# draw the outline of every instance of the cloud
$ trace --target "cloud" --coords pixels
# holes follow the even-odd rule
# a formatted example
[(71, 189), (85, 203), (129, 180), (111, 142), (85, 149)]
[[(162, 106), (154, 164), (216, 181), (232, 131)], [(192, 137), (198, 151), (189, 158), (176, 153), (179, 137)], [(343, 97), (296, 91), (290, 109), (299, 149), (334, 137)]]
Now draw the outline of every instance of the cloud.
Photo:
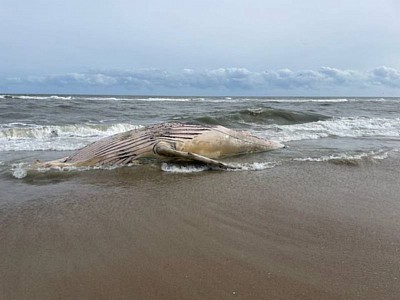
[(374, 84), (392, 87), (395, 88), (400, 88), (400, 71), (395, 69), (384, 66), (376, 68), (371, 72), (371, 80)]
[(96, 91), (98, 89), (102, 91), (114, 90), (154, 92), (171, 91), (189, 91), (194, 90), (199, 91), (235, 93), (249, 93), (270, 91), (293, 92), (299, 91), (310, 92), (321, 90), (330, 91), (371, 89), (376, 87), (400, 90), (400, 70), (382, 66), (368, 71), (344, 70), (328, 67), (322, 67), (317, 70), (306, 70), (294, 71), (289, 69), (269, 70), (259, 72), (251, 71), (245, 68), (222, 68), (210, 70), (201, 70), (185, 69), (173, 72), (168, 70), (156, 69), (114, 70), (98, 71), (52, 75), (4, 78), (0, 80), (0, 87), (19, 88), (32, 86), (50, 89), (64, 88), (63, 89)]

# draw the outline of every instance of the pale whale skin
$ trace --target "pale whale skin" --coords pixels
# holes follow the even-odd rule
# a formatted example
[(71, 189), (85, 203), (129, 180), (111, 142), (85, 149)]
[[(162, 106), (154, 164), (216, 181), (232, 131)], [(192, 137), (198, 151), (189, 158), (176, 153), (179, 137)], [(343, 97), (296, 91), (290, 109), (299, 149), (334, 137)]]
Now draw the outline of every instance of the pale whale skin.
[(163, 161), (180, 160), (185, 159), (228, 168), (233, 167), (214, 159), (250, 153), (263, 152), (278, 149), (285, 146), (280, 143), (264, 139), (251, 135), (250, 133), (232, 130), (222, 126), (213, 126), (176, 123), (162, 123), (117, 134), (107, 137), (86, 146), (69, 156), (58, 160), (41, 163), (37, 163), (38, 166), (51, 167), (78, 166), (116, 165), (121, 166), (141, 162), (148, 159), (155, 159)]

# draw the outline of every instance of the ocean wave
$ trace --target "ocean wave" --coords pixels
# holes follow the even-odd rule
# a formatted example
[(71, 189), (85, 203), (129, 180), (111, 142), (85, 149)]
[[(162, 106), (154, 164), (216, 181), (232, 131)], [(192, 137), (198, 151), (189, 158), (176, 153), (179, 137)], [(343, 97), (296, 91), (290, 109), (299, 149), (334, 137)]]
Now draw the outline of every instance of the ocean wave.
[(327, 98), (318, 99), (312, 98), (296, 98), (290, 99), (292, 98), (287, 99), (283, 99), (277, 98), (275, 99), (261, 99), (265, 102), (285, 103), (306, 103), (310, 102), (323, 103), (341, 103), (348, 102), (349, 100), (345, 98), (339, 98), (335, 99)]
[(71, 100), (94, 101), (137, 101), (160, 102), (177, 102), (200, 101), (205, 101), (207, 98), (191, 97), (154, 97), (150, 96), (148, 97), (126, 96), (93, 96), (73, 95), (69, 96), (57, 95), (0, 95), (0, 98), (7, 99), (32, 100), (39, 100), (43, 101), (50, 100)]
[[(195, 98), (172, 98), (166, 97), (168, 98), (154, 97), (150, 97), (148, 98), (135, 98), (130, 100), (133, 100), (138, 101), (161, 102), (187, 102), (195, 100)], [(202, 99), (197, 99), (200, 100)]]
[(161, 170), (165, 172), (172, 173), (195, 173), (202, 172), (207, 170), (232, 171), (259, 171), (263, 170), (270, 169), (280, 164), (278, 162), (264, 162), (242, 163), (228, 163), (236, 169), (229, 169), (225, 170), (218, 167), (214, 167), (205, 165), (193, 164), (185, 164), (169, 163), (163, 162), (161, 166)]
[(2, 94), (1, 96), (0, 94), (0, 99), (12, 99), (17, 96), (6, 94)]
[(293, 161), (310, 162), (331, 162), (336, 164), (351, 165), (358, 165), (362, 161), (366, 160), (367, 161), (371, 161), (387, 159), (389, 156), (389, 151), (380, 150), (378, 151), (372, 151), (364, 153), (342, 153), (329, 155), (325, 155), (320, 157), (294, 158)]
[(13, 177), (18, 178), (16, 179), (21, 179), (26, 177), (28, 172), (29, 166), (27, 163), (18, 163), (16, 164), (12, 164), (11, 172), (12, 172)]
[(41, 95), (3, 95), (3, 98), (13, 99), (28, 100), (71, 100), (75, 97), (71, 96), (51, 95), (47, 96)]
[[(29, 173), (33, 173), (35, 172), (39, 173), (58, 172), (80, 172), (94, 170), (112, 170), (122, 167), (120, 166), (100, 166), (82, 167), (70, 166), (60, 167), (56, 166), (50, 167), (45, 167), (35, 168), (32, 164), (23, 162), (21, 163), (16, 163), (11, 165), (11, 170), (12, 176), (18, 179), (25, 178)], [(131, 164), (127, 167), (132, 166)]]
[(382, 98), (357, 98), (349, 99), (349, 101), (354, 102), (388, 102), (399, 102), (399, 98), (394, 98), (390, 97), (384, 98), (380, 97)]
[[(219, 113), (212, 115), (202, 116), (194, 118), (195, 122), (211, 125), (224, 125), (222, 126), (237, 128), (243, 126), (250, 127), (253, 125), (290, 124), (313, 122), (330, 118), (320, 114), (279, 109), (267, 108), (256, 108), (254, 109), (247, 109), (226, 113)], [(193, 121), (192, 119), (184, 118), (177, 118), (186, 121)]]
[(16, 123), (0, 124), (0, 151), (19, 151), (56, 150), (61, 151), (78, 149), (89, 143), (104, 137), (129, 130), (140, 128), (141, 126), (129, 124), (82, 124), (51, 126), (47, 126), (32, 124)]
[(137, 125), (127, 124), (81, 124), (45, 126), (41, 125), (20, 123), (10, 123), (6, 124), (0, 125), (0, 139), (2, 138), (10, 140), (12, 139), (31, 138), (39, 139), (57, 137), (96, 137), (105, 136), (142, 127)]
[[(314, 114), (265, 109), (242, 110), (242, 111), (214, 116), (196, 118), (195, 121), (212, 125), (220, 124), (232, 128), (248, 129), (254, 134), (269, 139), (284, 143), (294, 141), (318, 139), (330, 137), (353, 138), (371, 137), (375, 138), (388, 137), (398, 138), (400, 134), (400, 118), (372, 118), (362, 117), (348, 118), (350, 117), (325, 119), (325, 116)], [(122, 132), (142, 127), (143, 126), (124, 123), (110, 124), (101, 123), (97, 124), (79, 124), (47, 126), (43, 125), (20, 123), (14, 123), (0, 124), (0, 151), (24, 151), (53, 150), (58, 151), (75, 150), (101, 138)], [(184, 121), (194, 121), (190, 119)]]
[(330, 137), (347, 137), (351, 138), (366, 137), (400, 137), (400, 118), (388, 119), (390, 118), (378, 118), (356, 117), (353, 118), (347, 117), (341, 118), (334, 118), (326, 120), (321, 120), (314, 122), (300, 124), (284, 125), (274, 125), (264, 132), (257, 132), (261, 135), (275, 138), (276, 139), (281, 142), (295, 141), (311, 139), (316, 139)]
[(232, 164), (232, 165), (237, 167), (237, 169), (228, 170), (231, 171), (259, 171), (273, 168), (281, 164), (280, 162), (272, 161), (268, 162), (258, 162), (248, 163)]
[(80, 97), (84, 100), (93, 101), (129, 101), (152, 102), (193, 102), (228, 103), (240, 102), (243, 101), (243, 98), (239, 98), (235, 97), (236, 98), (226, 97), (157, 97), (153, 96), (145, 97), (139, 97), (135, 96), (129, 97), (120, 96), (116, 97), (107, 97), (103, 96), (99, 97), (91, 97), (85, 96), (87, 97)]
[(165, 172), (174, 173), (196, 173), (205, 171), (210, 169), (211, 168), (206, 165), (199, 165), (195, 164), (191, 165), (184, 165), (180, 164), (168, 163), (165, 162), (161, 164), (161, 170)]
[[(277, 162), (264, 162), (242, 163), (237, 163), (231, 164), (237, 168), (235, 169), (227, 169), (227, 170), (216, 167), (209, 166), (201, 164), (190, 163), (190, 162), (181, 164), (175, 163), (163, 162), (161, 165), (161, 170), (168, 173), (196, 173), (209, 170), (228, 171), (259, 171), (273, 168), (280, 164)], [(35, 168), (31, 163), (22, 162), (11, 164), (11, 172), (12, 176), (18, 179), (24, 178), (30, 174), (41, 173), (58, 172), (62, 173), (69, 172), (79, 172), (95, 170), (113, 170), (119, 168), (126, 167), (139, 166), (136, 164), (130, 164), (126, 166), (100, 166), (80, 167), (72, 166), (58, 167), (60, 166), (46, 167)]]
[(364, 102), (398, 102), (399, 98), (388, 97), (374, 98), (368, 98), (364, 97), (358, 98), (326, 98), (304, 97), (290, 97), (286, 98), (278, 97), (207, 97), (183, 97), (179, 96), (175, 97), (169, 96), (135, 96), (113, 95), (108, 96), (104, 95), (29, 95), (7, 94), (1, 94), (0, 99), (32, 100), (51, 101), (57, 100), (66, 101), (72, 100), (93, 101), (132, 101), (155, 102), (193, 102), (228, 103), (247, 102), (274, 103), (314, 103), (318, 104), (331, 103)]
[(188, 102), (194, 100), (193, 98), (168, 97), (139, 97), (113, 96), (108, 97), (106, 96), (80, 96), (74, 99), (79, 99), (87, 101), (133, 101), (154, 102)]

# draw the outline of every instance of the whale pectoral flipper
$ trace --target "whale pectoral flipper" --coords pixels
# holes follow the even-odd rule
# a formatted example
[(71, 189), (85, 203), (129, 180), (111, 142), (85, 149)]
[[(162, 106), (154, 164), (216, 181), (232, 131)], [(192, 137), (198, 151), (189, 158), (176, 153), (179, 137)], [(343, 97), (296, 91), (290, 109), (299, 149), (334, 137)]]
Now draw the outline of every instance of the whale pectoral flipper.
[(186, 159), (203, 163), (208, 165), (215, 166), (220, 168), (229, 169), (237, 169), (237, 167), (230, 165), (227, 164), (217, 160), (211, 159), (201, 155), (189, 152), (185, 152), (176, 150), (172, 148), (171, 147), (171, 146), (165, 143), (159, 143), (155, 146), (154, 150), (157, 154), (169, 157), (173, 157), (182, 158)]

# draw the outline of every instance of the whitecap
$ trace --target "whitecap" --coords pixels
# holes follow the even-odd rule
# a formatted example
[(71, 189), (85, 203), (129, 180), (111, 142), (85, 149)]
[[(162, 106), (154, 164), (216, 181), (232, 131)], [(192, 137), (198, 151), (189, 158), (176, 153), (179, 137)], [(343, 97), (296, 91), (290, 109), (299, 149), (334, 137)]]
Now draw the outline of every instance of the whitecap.
[(274, 161), (270, 162), (258, 162), (246, 163), (234, 164), (232, 165), (237, 167), (237, 169), (231, 169), (234, 171), (260, 171), (273, 168), (276, 166), (280, 165), (280, 162), (277, 162)]
[(92, 142), (104, 137), (142, 127), (143, 126), (123, 123), (115, 124), (80, 124), (47, 126), (34, 124), (16, 123), (0, 124), (0, 151), (17, 151), (58, 150), (62, 151), (67, 150), (73, 150), (78, 149)]
[(211, 169), (208, 166), (204, 165), (183, 165), (163, 162), (161, 165), (161, 170), (165, 172), (174, 173), (196, 173)]
[(326, 155), (318, 157), (296, 158), (292, 159), (295, 161), (308, 162), (317, 162), (340, 161), (360, 161), (364, 159), (375, 160), (383, 160), (388, 158), (389, 156), (389, 152), (387, 151), (380, 150), (378, 151), (373, 151), (362, 153), (343, 153), (328, 155)]
[(170, 98), (154, 97), (150, 97), (148, 98), (135, 98), (131, 100), (140, 101), (158, 102), (188, 102), (192, 100), (191, 98)]
[(263, 136), (283, 142), (294, 141), (323, 138), (331, 136), (356, 138), (361, 137), (400, 137), (400, 118), (378, 118), (356, 117), (353, 118), (347, 117), (342, 118), (335, 118), (327, 120), (323, 120), (299, 124), (285, 125), (276, 125), (276, 124), (269, 126), (268, 130), (263, 132), (259, 132), (259, 135)]
[[(47, 173), (50, 172), (80, 172), (94, 170), (113, 170), (122, 167), (121, 165), (94, 166), (79, 167), (75, 166), (67, 166), (59, 167), (61, 166), (40, 167), (36, 167), (35, 165), (27, 163), (16, 163), (11, 165), (11, 170), (12, 174), (15, 178), (20, 179), (25, 178), (29, 172)], [(134, 164), (129, 164), (128, 167)]]
[(12, 164), (12, 170), (11, 168), (12, 174), (13, 176), (18, 179), (21, 179), (27, 176), (28, 169), (29, 165), (26, 163), (19, 163), (15, 164)]
[(47, 96), (31, 95), (16, 95), (12, 97), (16, 99), (29, 100), (72, 100), (73, 98), (73, 96), (69, 96), (51, 95)]
[(193, 173), (202, 172), (207, 170), (211, 170), (242, 171), (258, 171), (270, 169), (280, 164), (277, 162), (263, 162), (241, 163), (230, 163), (228, 164), (234, 168), (230, 169), (224, 169), (217, 167), (210, 166), (204, 165), (190, 165), (184, 164), (184, 165), (173, 163), (168, 163), (164, 162), (161, 166), (161, 170), (165, 172), (176, 173)]
[[(322, 99), (308, 98), (296, 98), (282, 99), (277, 98), (273, 99), (262, 99), (263, 102), (285, 103), (307, 103), (311, 102), (320, 103), (341, 103), (348, 102), (349, 100), (345, 98), (339, 98), (335, 99), (331, 98)], [(251, 100), (249, 99), (248, 99), (246, 100)]]

